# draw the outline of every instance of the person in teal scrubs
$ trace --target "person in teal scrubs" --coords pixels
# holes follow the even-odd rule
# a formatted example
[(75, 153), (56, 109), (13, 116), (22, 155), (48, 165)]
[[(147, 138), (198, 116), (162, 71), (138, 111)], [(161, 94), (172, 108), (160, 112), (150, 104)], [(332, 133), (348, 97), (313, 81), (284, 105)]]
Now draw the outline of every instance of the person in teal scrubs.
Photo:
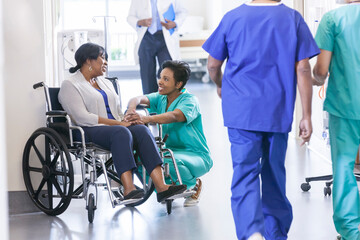
[(323, 16), (318, 28), (315, 39), (321, 51), (314, 69), (314, 85), (323, 85), (330, 72), (324, 105), (324, 110), (329, 113), (329, 126), (333, 175), (333, 218), (336, 230), (346, 240), (360, 240), (360, 234), (359, 230), (360, 220), (360, 202), (359, 191), (353, 171), (356, 157), (359, 148), (360, 138), (360, 50), (359, 46), (360, 36), (360, 1), (345, 1), (349, 4), (340, 8), (330, 11)]
[[(202, 183), (199, 177), (210, 171), (213, 164), (205, 136), (203, 131), (202, 122), (199, 104), (197, 98), (188, 92), (184, 87), (190, 76), (190, 69), (187, 63), (180, 61), (167, 61), (162, 64), (162, 69), (158, 83), (159, 87), (158, 92), (133, 98), (129, 101), (127, 114), (124, 119), (134, 124), (158, 123), (163, 124), (163, 135), (168, 134), (168, 138), (165, 146), (173, 151), (183, 183), (187, 185), (189, 189), (193, 188), (196, 192), (191, 196), (185, 199), (184, 206), (192, 206), (198, 203), (202, 187)], [(149, 106), (149, 112), (157, 115), (145, 116), (141, 116), (135, 112), (136, 106), (140, 104), (144, 104)], [(169, 159), (163, 160), (170, 165), (170, 174), (173, 179), (177, 179), (176, 173), (172, 161)]]

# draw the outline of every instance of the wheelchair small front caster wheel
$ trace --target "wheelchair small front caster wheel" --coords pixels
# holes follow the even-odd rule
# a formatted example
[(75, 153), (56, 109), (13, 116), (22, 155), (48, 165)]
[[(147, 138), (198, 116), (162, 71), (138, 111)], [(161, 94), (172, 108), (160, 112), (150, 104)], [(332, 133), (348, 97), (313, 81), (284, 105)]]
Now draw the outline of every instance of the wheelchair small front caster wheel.
[(301, 185), (301, 189), (305, 192), (309, 191), (311, 188), (310, 184), (308, 183), (302, 183)]
[(88, 219), (89, 223), (92, 223), (94, 219), (95, 211), (96, 207), (95, 204), (95, 200), (94, 195), (92, 192), (90, 195), (89, 193), (88, 200), (88, 204), (87, 208), (88, 212)]
[(324, 187), (324, 194), (325, 196), (329, 195), (330, 197), (331, 193), (331, 188), (329, 187)]
[(171, 214), (172, 210), (172, 201), (174, 200), (166, 200), (166, 206), (168, 215), (169, 214)]

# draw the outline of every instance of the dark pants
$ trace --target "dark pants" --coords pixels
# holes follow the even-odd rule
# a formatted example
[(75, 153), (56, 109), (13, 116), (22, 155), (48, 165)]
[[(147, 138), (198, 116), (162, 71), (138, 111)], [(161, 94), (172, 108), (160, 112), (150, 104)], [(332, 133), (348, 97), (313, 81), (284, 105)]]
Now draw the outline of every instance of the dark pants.
[[(231, 204), (236, 227), (237, 235), (239, 240), (246, 240), (253, 234), (257, 232), (261, 233), (267, 240), (283, 240), (287, 239), (287, 235), (293, 218), (291, 205), (286, 196), (285, 158), (287, 146), (288, 134), (284, 133), (263, 132), (251, 131), (229, 128), (228, 130), (233, 163), (233, 176), (231, 189), (232, 191)], [(260, 176), (261, 178), (261, 187), (260, 184)]]
[(111, 151), (114, 164), (119, 177), (123, 173), (130, 170), (134, 170), (136, 167), (134, 156), (134, 149), (138, 153), (141, 160), (149, 175), (153, 170), (153, 169), (162, 163), (153, 135), (147, 127), (143, 125), (135, 125), (130, 127), (116, 126), (107, 126), (83, 127), (87, 142), (92, 142), (106, 149)]
[(140, 68), (140, 72), (142, 83), (143, 93), (147, 94), (158, 91), (157, 78), (159, 74), (157, 76), (156, 65), (156, 58), (157, 58), (159, 66), (166, 60), (171, 60), (171, 57), (167, 48), (164, 37), (162, 31), (159, 31), (152, 35), (148, 32), (146, 32), (141, 42), (138, 53), (139, 57)]

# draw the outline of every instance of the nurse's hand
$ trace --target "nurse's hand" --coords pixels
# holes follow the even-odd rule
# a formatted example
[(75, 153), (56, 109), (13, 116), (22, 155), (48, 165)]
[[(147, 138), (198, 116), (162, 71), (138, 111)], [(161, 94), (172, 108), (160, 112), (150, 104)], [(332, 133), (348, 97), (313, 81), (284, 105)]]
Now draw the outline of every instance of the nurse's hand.
[(125, 121), (128, 122), (132, 122), (136, 121), (141, 120), (141, 115), (136, 112), (136, 110), (128, 110), (125, 115), (124, 118)]
[(312, 127), (311, 118), (304, 118), (300, 121), (299, 128), (299, 136), (302, 140), (301, 146), (310, 141), (310, 139), (312, 132)]

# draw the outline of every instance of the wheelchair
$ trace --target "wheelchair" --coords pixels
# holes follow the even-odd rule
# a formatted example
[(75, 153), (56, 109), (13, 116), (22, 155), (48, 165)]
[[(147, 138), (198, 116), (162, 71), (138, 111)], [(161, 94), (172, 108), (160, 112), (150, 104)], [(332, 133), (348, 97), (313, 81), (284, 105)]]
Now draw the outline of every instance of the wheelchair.
[[(145, 196), (141, 199), (134, 199), (124, 200), (121, 181), (115, 170), (111, 156), (111, 152), (91, 142), (85, 142), (85, 134), (81, 127), (72, 125), (70, 118), (63, 109), (57, 98), (60, 88), (50, 88), (44, 82), (33, 84), (34, 89), (44, 87), (47, 108), (46, 115), (46, 127), (42, 127), (34, 131), (26, 143), (23, 154), (22, 167), (24, 181), (28, 194), (35, 205), (43, 212), (49, 215), (55, 216), (64, 212), (70, 204), (71, 199), (85, 199), (89, 223), (93, 222), (97, 206), (98, 186), (107, 189), (112, 207), (123, 205), (127, 207), (134, 207), (142, 204), (150, 197), (155, 188), (151, 178), (147, 175), (146, 171), (136, 153), (134, 153), (137, 167), (133, 174), (136, 188), (145, 190)], [(164, 147), (167, 136), (162, 137), (162, 128), (159, 124), (149, 126), (150, 130), (157, 133), (155, 139), (162, 159), (171, 158), (177, 174), (177, 180), (170, 179), (173, 184), (182, 184), (181, 177), (172, 151)], [(193, 195), (194, 190), (188, 190), (166, 200), (167, 213), (171, 214), (173, 200)], [(75, 182), (73, 162), (80, 160), (81, 180), (78, 187), (74, 190)], [(75, 130), (81, 134), (81, 142), (72, 141)], [(112, 82), (117, 93), (120, 92), (116, 78), (107, 78)], [(170, 178), (168, 164), (163, 164), (165, 178)], [(110, 181), (117, 183), (118, 187), (111, 187)], [(105, 181), (98, 181), (101, 175)], [(143, 108), (144, 113), (148, 114), (147, 109)]]

